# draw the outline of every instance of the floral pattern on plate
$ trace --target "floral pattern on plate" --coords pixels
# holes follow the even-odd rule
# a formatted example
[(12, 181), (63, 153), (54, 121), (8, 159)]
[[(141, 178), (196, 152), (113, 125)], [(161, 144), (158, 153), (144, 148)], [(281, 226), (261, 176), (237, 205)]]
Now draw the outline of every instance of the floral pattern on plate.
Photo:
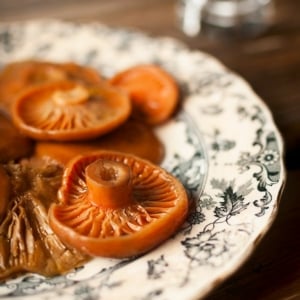
[(99, 24), (75, 24), (52, 20), (38, 20), (29, 22), (0, 25), (0, 67), (12, 61), (26, 59), (54, 60), (59, 62), (71, 61), (92, 66), (108, 77), (130, 66), (143, 63), (154, 63), (163, 67), (175, 77), (182, 90), (182, 109), (167, 123), (157, 128), (156, 132), (165, 145), (166, 153), (162, 166), (179, 178), (187, 190), (191, 203), (191, 211), (185, 223), (177, 234), (157, 248), (143, 256), (122, 260), (97, 258), (68, 274), (51, 278), (30, 274), (0, 283), (0, 297), (10, 299), (20, 296), (24, 299), (51, 299), (56, 296), (65, 299), (115, 299), (146, 300), (178, 299), (183, 300), (197, 299), (203, 296), (237, 269), (247, 258), (274, 220), (285, 179), (285, 172), (283, 164), (283, 142), (269, 111), (244, 80), (227, 69), (214, 58), (202, 52), (190, 50), (179, 42), (170, 38), (153, 38), (136, 31), (110, 28)]

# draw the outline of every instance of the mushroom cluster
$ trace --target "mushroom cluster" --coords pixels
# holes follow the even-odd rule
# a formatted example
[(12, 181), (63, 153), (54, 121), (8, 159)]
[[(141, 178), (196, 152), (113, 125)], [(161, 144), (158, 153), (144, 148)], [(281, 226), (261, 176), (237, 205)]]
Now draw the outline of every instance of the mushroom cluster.
[(178, 180), (158, 166), (164, 157), (164, 147), (151, 128), (168, 120), (178, 105), (178, 88), (173, 78), (158, 66), (150, 65), (136, 66), (105, 80), (97, 71), (89, 67), (71, 63), (58, 63), (39, 61), (23, 61), (8, 64), (0, 73), (0, 133), (2, 138), (0, 142), (0, 280), (12, 275), (25, 272), (33, 272), (48, 276), (64, 273), (85, 262), (93, 256), (101, 256), (121, 258), (141, 254), (160, 244), (176, 231), (184, 221), (188, 210), (188, 202), (184, 188)]

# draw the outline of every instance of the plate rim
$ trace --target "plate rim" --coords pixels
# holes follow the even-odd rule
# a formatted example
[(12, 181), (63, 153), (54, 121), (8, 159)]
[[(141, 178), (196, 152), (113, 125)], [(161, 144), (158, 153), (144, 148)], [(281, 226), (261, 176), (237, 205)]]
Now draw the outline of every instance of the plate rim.
[[(94, 21), (92, 22), (79, 22), (65, 21), (58, 19), (48, 18), (50, 19), (39, 19), (10, 22), (0, 22), (0, 28), (4, 26), (19, 26), (23, 24), (35, 23), (36, 24), (43, 22), (60, 23), (64, 25), (96, 26), (105, 27), (113, 30), (132, 31), (155, 40), (169, 40), (181, 46), (187, 51), (191, 53), (202, 53), (210, 60), (222, 67), (226, 72), (230, 72), (236, 78), (249, 90), (251, 94), (256, 100), (259, 106), (263, 108), (263, 112), (267, 115), (268, 123), (272, 125), (272, 129), (276, 133), (276, 137), (278, 142), (280, 157), (280, 179), (278, 183), (280, 185), (276, 197), (274, 200), (274, 206), (271, 214), (268, 218), (267, 222), (261, 232), (243, 253), (243, 256), (237, 261), (235, 265), (230, 267), (226, 272), (221, 275), (204, 290), (202, 290), (200, 296), (206, 296), (214, 288), (219, 285), (227, 279), (241, 267), (249, 258), (253, 253), (258, 244), (261, 242), (270, 229), (278, 214), (279, 208), (286, 182), (286, 170), (284, 161), (285, 151), (285, 144), (281, 133), (274, 119), (272, 112), (267, 104), (263, 100), (254, 90), (248, 81), (247, 81), (239, 74), (233, 71), (222, 63), (220, 60), (208, 53), (196, 49), (192, 49), (185, 43), (175, 38), (167, 36), (154, 36), (134, 28), (126, 28), (114, 26), (108, 26), (102, 23)], [(199, 299), (199, 294), (195, 295), (195, 299)], [(11, 297), (7, 298), (11, 300)]]

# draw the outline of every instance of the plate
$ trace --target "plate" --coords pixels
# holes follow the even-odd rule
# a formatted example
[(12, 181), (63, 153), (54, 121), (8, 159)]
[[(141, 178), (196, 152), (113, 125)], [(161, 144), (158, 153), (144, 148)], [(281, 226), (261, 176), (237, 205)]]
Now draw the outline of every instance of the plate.
[(17, 297), (24, 299), (111, 299), (156, 299), (189, 300), (203, 297), (237, 269), (248, 257), (271, 225), (276, 215), (285, 179), (283, 160), (283, 143), (269, 110), (244, 80), (229, 70), (214, 58), (200, 51), (192, 51), (178, 41), (166, 37), (154, 38), (137, 31), (112, 28), (99, 24), (76, 24), (53, 20), (38, 20), (23, 23), (5, 24), (0, 25), (0, 67), (12, 61), (32, 58), (62, 62), (71, 61), (92, 66), (108, 77), (132, 65), (147, 63), (156, 63), (175, 76), (182, 90), (182, 108), (170, 121), (156, 129), (156, 133), (165, 145), (166, 153), (162, 166), (179, 178), (186, 188), (193, 206), (185, 223), (177, 234), (151, 252), (139, 257), (121, 260), (98, 258), (67, 274), (48, 279), (34, 274), (27, 274), (0, 284), (0, 297), (11, 299)]

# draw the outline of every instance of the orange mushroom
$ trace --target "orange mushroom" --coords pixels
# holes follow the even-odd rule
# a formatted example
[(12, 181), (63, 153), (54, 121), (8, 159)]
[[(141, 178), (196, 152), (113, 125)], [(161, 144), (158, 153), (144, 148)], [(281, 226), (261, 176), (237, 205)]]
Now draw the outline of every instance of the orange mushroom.
[(84, 85), (69, 81), (61, 81), (54, 83), (41, 85), (30, 89), (17, 98), (12, 108), (12, 115), (15, 125), (25, 134), (33, 139), (42, 140), (70, 141), (73, 140), (84, 140), (94, 138), (104, 134), (114, 129), (126, 121), (131, 112), (131, 107), (130, 102), (127, 96), (105, 82), (97, 85)]
[(30, 139), (23, 135), (14, 127), (12, 122), (6, 113), (0, 110), (0, 163), (6, 163), (10, 161), (14, 161), (22, 158), (30, 156), (33, 152), (33, 143)]
[(134, 256), (144, 253), (158, 245), (174, 234), (184, 221), (188, 211), (188, 201), (185, 189), (178, 180), (161, 168), (132, 155), (109, 151), (102, 151), (91, 155), (81, 156), (71, 161), (64, 173), (62, 185), (59, 192), (59, 204), (52, 204), (49, 210), (49, 222), (52, 229), (63, 242), (76, 249), (92, 256), (99, 256), (120, 258)]
[(133, 115), (137, 118), (146, 122), (147, 123), (152, 125), (159, 124), (167, 120), (174, 112), (179, 100), (179, 90), (175, 81), (172, 76), (158, 66), (152, 65), (138, 65), (116, 74), (110, 81), (114, 85), (121, 88), (127, 92), (131, 99), (133, 107)]
[(40, 141), (36, 143), (35, 150), (35, 156), (39, 157), (48, 156), (64, 164), (65, 164), (76, 156), (100, 150), (111, 150), (133, 154), (142, 158), (149, 160), (153, 163), (160, 164), (164, 156), (164, 146), (150, 127), (143, 123), (136, 120), (129, 119), (129, 120), (110, 133), (93, 140), (73, 142), (58, 142)]
[(68, 63), (57, 64), (53, 65), (57, 68), (62, 70), (65, 74), (66, 79), (69, 80), (81, 83), (88, 84), (100, 84), (103, 80), (100, 74), (97, 70), (90, 67), (77, 64), (72, 62), (68, 62)]
[(42, 61), (29, 60), (25, 61), (14, 62), (7, 65), (0, 74), (0, 104), (4, 109), (9, 110), (16, 96), (25, 89), (31, 86), (51, 82), (55, 82), (63, 80), (70, 80), (81, 83), (98, 84), (102, 82), (102, 78), (97, 71), (89, 67), (80, 65), (73, 63), (57, 63)]

